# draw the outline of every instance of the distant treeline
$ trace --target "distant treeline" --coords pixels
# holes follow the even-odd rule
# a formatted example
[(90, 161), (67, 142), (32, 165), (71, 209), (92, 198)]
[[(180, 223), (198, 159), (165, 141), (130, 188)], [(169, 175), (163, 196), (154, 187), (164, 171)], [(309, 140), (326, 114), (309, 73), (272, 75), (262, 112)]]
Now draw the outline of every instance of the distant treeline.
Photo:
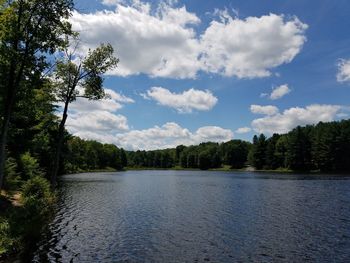
[(104, 144), (94, 141), (89, 141), (83, 140), (78, 137), (72, 137), (67, 141), (66, 146), (64, 150), (63, 155), (61, 166), (61, 173), (73, 173), (85, 171), (102, 170), (109, 168), (112, 168), (116, 170), (121, 170), (127, 166), (127, 159), (125, 151), (112, 144)]
[(219, 168), (224, 165), (228, 165), (232, 168), (241, 168), (245, 165), (249, 151), (251, 147), (251, 143), (240, 140), (234, 140), (220, 144), (211, 142), (203, 143), (197, 146), (189, 146), (187, 147), (182, 145), (178, 146), (174, 149), (159, 150), (151, 151), (144, 151), (128, 152), (127, 154), (129, 167), (137, 167), (172, 168), (176, 166), (184, 168), (197, 168), (205, 170), (206, 169)]
[[(204, 170), (224, 167), (234, 169), (239, 169), (249, 166), (254, 167), (258, 170), (271, 170), (282, 169), (298, 171), (310, 171), (333, 172), (350, 171), (350, 120), (345, 120), (338, 122), (322, 123), (295, 128), (287, 134), (280, 135), (276, 134), (268, 138), (264, 135), (254, 136), (252, 143), (240, 140), (233, 140), (223, 143), (206, 142), (196, 146), (185, 146), (181, 145), (171, 149), (147, 151), (126, 151), (112, 144), (103, 144), (95, 141), (85, 140), (66, 134), (60, 167), (60, 174), (109, 169), (121, 170), (127, 168), (161, 168), (165, 169), (180, 168), (200, 169)], [(7, 161), (8, 182), (19, 176), (24, 180), (30, 177), (29, 171), (40, 171), (46, 174), (49, 168), (51, 152), (50, 141), (51, 125), (46, 126), (45, 130), (37, 130), (45, 124), (32, 118), (25, 118), (20, 121), (33, 129), (29, 130), (18, 129), (14, 130), (16, 137), (9, 145), (12, 155)]]
[(323, 123), (296, 128), (286, 134), (281, 135), (275, 134), (269, 138), (264, 135), (254, 136), (252, 143), (240, 140), (233, 140), (223, 143), (206, 142), (196, 146), (185, 146), (181, 145), (171, 149), (147, 151), (125, 151), (109, 144), (103, 144), (93, 141), (87, 141), (74, 137), (68, 140), (63, 160), (62, 173), (73, 172), (85, 170), (103, 169), (109, 167), (116, 169), (121, 169), (125, 167), (136, 168), (176, 168), (211, 169), (224, 167), (236, 169), (252, 166), (259, 170), (268, 170), (285, 169), (297, 171), (319, 171), (323, 172), (342, 171), (350, 171), (350, 120), (345, 120), (338, 122)]
[(275, 134), (271, 137), (267, 139), (264, 135), (254, 136), (251, 150), (248, 157), (249, 163), (257, 169), (272, 169), (285, 168), (297, 171), (306, 171), (315, 170), (323, 172), (342, 171), (350, 171), (350, 120), (345, 120), (338, 122), (320, 123), (315, 126), (311, 125), (304, 127), (298, 127), (286, 134), (282, 135)]
[(284, 169), (299, 171), (309, 171), (314, 170), (323, 172), (342, 171), (350, 171), (350, 120), (344, 120), (339, 122), (321, 123), (304, 127), (298, 127), (286, 134), (281, 135), (275, 134), (269, 138), (262, 134), (258, 136), (254, 136), (252, 144), (248, 142), (239, 140), (234, 140), (224, 143), (203, 143), (197, 146), (179, 146), (174, 149), (128, 152), (127, 157), (129, 166), (136, 167), (172, 168), (176, 166), (184, 168), (195, 168), (204, 169), (219, 168), (225, 165), (235, 169), (242, 168), (246, 165), (250, 165), (259, 170), (263, 169), (267, 170)]

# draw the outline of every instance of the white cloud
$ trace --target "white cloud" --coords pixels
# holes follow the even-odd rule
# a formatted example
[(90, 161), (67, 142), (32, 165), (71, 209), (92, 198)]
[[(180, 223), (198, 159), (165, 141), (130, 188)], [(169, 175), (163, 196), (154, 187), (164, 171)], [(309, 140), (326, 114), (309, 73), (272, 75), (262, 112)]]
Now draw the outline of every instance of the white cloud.
[(218, 73), (228, 76), (235, 76), (239, 78), (246, 78), (265, 77), (271, 75), (270, 69), (274, 68), (280, 65), (291, 62), (295, 56), (299, 53), (306, 40), (304, 33), (308, 26), (300, 22), (297, 17), (287, 19), (282, 15), (269, 14), (261, 17), (248, 17), (245, 19), (235, 19), (226, 15), (221, 21), (212, 21), (210, 25), (201, 37), (201, 42), (205, 52), (201, 60), (204, 64), (207, 71)]
[[(105, 89), (105, 93), (110, 97), (105, 99), (99, 100), (89, 100), (85, 98), (79, 97), (78, 97), (76, 101), (72, 102), (69, 106), (69, 110), (75, 112), (84, 112), (89, 111), (87, 112), (96, 111), (105, 111), (114, 112), (122, 108), (123, 107), (122, 103), (134, 103), (134, 100), (130, 98), (116, 92), (110, 89)], [(81, 90), (80, 93), (82, 93)]]
[(156, 126), (152, 128), (143, 130), (135, 130), (122, 134), (117, 134), (115, 143), (120, 146), (129, 149), (139, 149), (152, 150), (157, 149), (172, 148), (182, 144), (185, 145), (191, 145), (209, 141), (218, 142), (222, 142), (230, 140), (233, 138), (233, 133), (229, 130), (214, 126), (208, 126), (199, 128), (196, 132), (190, 132), (188, 129), (184, 128), (173, 122), (169, 122), (160, 127)]
[(67, 127), (69, 131), (73, 133), (73, 135), (77, 135), (78, 131), (102, 132), (103, 133), (108, 132), (123, 131), (127, 131), (129, 128), (127, 123), (127, 119), (124, 115), (114, 114), (110, 112), (106, 111), (101, 111), (95, 110), (90, 112), (81, 112), (73, 113), (69, 114), (67, 121)]
[(135, 101), (133, 99), (121, 94), (116, 92), (113, 90), (109, 89), (105, 89), (106, 94), (109, 95), (112, 100), (123, 103), (134, 103)]
[(280, 86), (273, 89), (273, 90), (269, 97), (270, 97), (271, 100), (276, 100), (281, 98), (290, 93), (291, 91), (287, 84), (285, 84)]
[(252, 125), (253, 129), (257, 132), (270, 134), (277, 133), (285, 133), (300, 125), (315, 124), (321, 121), (326, 122), (332, 121), (336, 119), (337, 115), (342, 108), (341, 106), (337, 105), (324, 105), (314, 104), (308, 106), (304, 108), (298, 107), (294, 107), (286, 110), (282, 113), (276, 113), (272, 115), (257, 119), (253, 120)]
[(67, 130), (76, 136), (80, 136), (85, 139), (89, 134), (91, 139), (101, 138), (101, 136), (108, 137), (111, 133), (122, 132), (129, 130), (127, 119), (125, 116), (115, 113), (127, 103), (134, 103), (134, 100), (110, 89), (105, 89), (106, 94), (108, 94), (110, 98), (99, 100), (89, 100), (85, 98), (78, 97), (76, 101), (72, 102), (69, 106), (69, 111), (66, 126)]
[(117, 55), (120, 59), (119, 67), (109, 74), (124, 76), (139, 74), (146, 74), (152, 77), (195, 78), (198, 72), (202, 71), (241, 78), (267, 77), (271, 74), (270, 70), (280, 65), (291, 62), (300, 51), (306, 40), (304, 33), (308, 25), (302, 23), (295, 17), (287, 18), (282, 15), (271, 14), (260, 17), (248, 17), (244, 19), (233, 17), (227, 12), (221, 12), (221, 19), (212, 21), (202, 34), (197, 33), (195, 26), (202, 23), (196, 14), (187, 11), (186, 7), (174, 7), (173, 1), (163, 2), (153, 11), (151, 5), (140, 1), (131, 1), (109, 0), (103, 0), (105, 4), (116, 6), (114, 11), (100, 11), (93, 13), (85, 14), (74, 11), (71, 20), (73, 29), (79, 31), (82, 42), (79, 52), (85, 52), (90, 48), (94, 48), (102, 41), (111, 43), (114, 47)]
[(214, 126), (207, 126), (199, 128), (196, 132), (191, 132), (187, 129), (182, 127), (176, 123), (172, 122), (168, 122), (162, 126), (155, 126), (152, 128), (141, 130), (133, 130), (122, 133), (101, 133), (83, 130), (75, 133), (82, 138), (95, 140), (107, 143), (112, 143), (129, 150), (150, 150), (172, 148), (182, 144), (185, 145), (193, 145), (208, 141), (219, 142), (230, 141), (233, 137), (233, 132), (229, 130)]
[[(188, 145), (197, 144), (208, 141), (221, 142), (233, 139), (233, 131), (215, 126), (208, 126), (202, 127), (192, 133), (188, 129), (184, 128), (173, 122), (169, 122), (161, 126), (155, 126), (152, 128), (141, 130), (129, 130), (128, 119), (124, 116), (116, 113), (125, 103), (133, 103), (134, 100), (111, 90), (106, 89), (106, 93), (110, 95), (110, 99), (106, 99), (98, 101), (91, 101), (81, 98), (71, 104), (70, 107), (66, 125), (67, 130), (72, 134), (81, 138), (94, 140), (106, 143), (111, 143), (129, 150), (146, 149), (144, 150), (155, 149), (160, 149), (174, 147), (181, 144)], [(179, 104), (175, 104), (177, 100), (170, 99), (170, 103), (179, 110), (188, 111), (195, 109), (204, 110), (207, 106), (195, 105), (199, 103), (207, 104), (212, 100), (210, 92), (206, 92), (193, 90), (189, 90), (189, 95), (202, 97), (195, 99), (188, 99), (186, 93), (180, 95), (169, 93), (175, 96), (180, 96), (179, 100)]]
[(145, 4), (140, 2), (139, 5), (128, 6), (117, 4), (115, 11), (108, 11), (85, 14), (74, 12), (71, 20), (74, 30), (80, 31), (80, 36), (82, 40), (81, 52), (86, 52), (87, 49), (95, 47), (102, 41), (111, 43), (114, 47), (116, 51), (116, 55), (121, 59), (118, 68), (110, 74), (125, 76), (143, 73), (155, 77), (190, 78), (194, 78), (197, 72), (200, 67), (200, 63), (197, 58), (199, 54), (199, 44), (194, 31), (190, 25), (197, 24), (201, 21), (196, 15), (187, 11), (185, 7), (179, 8), (173, 8), (165, 4), (162, 5), (157, 12), (151, 12), (149, 4)]
[[(147, 93), (146, 98), (150, 98), (158, 102), (158, 104), (176, 109), (179, 113), (190, 113), (193, 111), (191, 110), (207, 111), (213, 108), (216, 104), (218, 100), (210, 91), (206, 90), (206, 91), (191, 89), (178, 94), (177, 93), (173, 93), (167, 89), (160, 87), (152, 87)], [(144, 99), (146, 94), (143, 94)]]
[(259, 105), (251, 105), (250, 108), (251, 112), (255, 114), (273, 115), (278, 113), (279, 111), (279, 110), (276, 106), (270, 105), (263, 106)]
[(235, 132), (235, 133), (242, 134), (248, 133), (251, 132), (252, 129), (249, 127), (240, 127), (242, 128), (238, 128)]
[(338, 68), (337, 79), (338, 82), (349, 82), (350, 80), (350, 59), (348, 60), (341, 59), (338, 64)]
[(114, 6), (118, 4), (121, 4), (125, 3), (125, 0), (102, 0), (102, 4), (109, 6)]

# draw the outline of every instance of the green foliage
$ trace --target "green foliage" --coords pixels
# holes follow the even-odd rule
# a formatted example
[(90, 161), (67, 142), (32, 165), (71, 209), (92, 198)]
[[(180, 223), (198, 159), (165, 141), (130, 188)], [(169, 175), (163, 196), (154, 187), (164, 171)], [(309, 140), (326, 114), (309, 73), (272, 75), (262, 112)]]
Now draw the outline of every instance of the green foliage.
[(209, 169), (219, 168), (223, 165), (228, 165), (232, 168), (241, 168), (245, 165), (250, 146), (250, 143), (239, 140), (234, 140), (222, 144), (207, 142), (209, 143), (202, 143), (196, 146), (188, 146), (188, 147), (181, 145), (173, 149), (168, 149), (152, 151), (142, 151), (128, 152), (127, 154), (128, 166), (140, 168), (140, 167), (151, 168), (172, 168), (176, 167), (189, 168), (199, 168), (204, 170)]
[(274, 135), (265, 141), (262, 137), (254, 137), (252, 149), (249, 154), (250, 163), (258, 169), (266, 169), (271, 170), (279, 168), (300, 171), (307, 171), (316, 170), (324, 172), (341, 171), (350, 171), (350, 120), (344, 120), (339, 122), (320, 123), (314, 126), (297, 127), (288, 133), (283, 135)]
[(266, 139), (265, 135), (261, 134), (260, 135), (258, 138), (256, 135), (253, 137), (253, 144), (251, 150), (249, 154), (249, 160), (252, 165), (256, 168), (258, 169), (262, 169), (265, 165), (266, 161), (266, 148), (267, 146)]
[(64, 169), (63, 170), (64, 173), (74, 173), (87, 171), (100, 170), (104, 170), (110, 168), (120, 170), (124, 168), (127, 161), (125, 151), (121, 149), (112, 144), (103, 144), (95, 141), (83, 140), (77, 137), (71, 137), (67, 142), (67, 146), (63, 152), (64, 159), (63, 164)]
[(6, 160), (5, 167), (5, 179), (6, 177), (5, 183), (4, 185), (5, 189), (14, 189), (18, 188), (21, 182), (21, 179), (18, 172), (18, 167), (17, 163), (15, 159), (11, 157), (10, 157)]
[(102, 99), (105, 95), (102, 87), (103, 81), (101, 75), (107, 71), (117, 66), (119, 59), (115, 58), (113, 54), (114, 52), (113, 47), (109, 44), (102, 44), (94, 50), (89, 50), (88, 54), (82, 64), (82, 68), (87, 72), (86, 77), (83, 81), (82, 86), (85, 92), (85, 97), (95, 100)]
[(123, 167), (127, 167), (128, 163), (127, 156), (125, 151), (122, 147), (120, 150), (121, 166)]
[(41, 169), (37, 160), (38, 159), (33, 158), (29, 152), (26, 152), (20, 156), (20, 158), (22, 169), (22, 176), (25, 180), (39, 176), (43, 176), (44, 174)]
[(211, 168), (211, 159), (210, 152), (208, 151), (203, 151), (199, 153), (198, 158), (198, 167), (202, 170), (206, 170), (210, 168)]
[[(76, 58), (75, 54), (71, 53), (70, 54), (67, 48), (62, 54), (63, 56), (58, 60), (54, 74), (54, 92), (58, 100), (64, 103), (70, 103), (76, 100), (77, 97), (83, 97), (92, 100), (99, 100), (106, 97), (103, 87), (103, 80), (102, 75), (108, 70), (112, 69), (117, 66), (119, 60), (114, 57), (114, 52), (113, 47), (109, 44), (102, 44), (94, 50), (89, 50), (88, 54), (84, 57), (80, 63), (73, 62), (74, 58)], [(75, 38), (73, 38), (72, 45), (78, 45), (79, 41)], [(79, 85), (83, 88), (82, 94), (75, 88)]]
[(42, 215), (48, 212), (48, 209), (53, 202), (54, 198), (54, 194), (51, 191), (50, 187), (50, 183), (44, 178), (37, 176), (30, 178), (23, 186), (22, 189), (22, 201), (25, 208), (30, 218), (36, 217), (38, 215)]
[(7, 219), (1, 216), (0, 217), (0, 258), (4, 255), (9, 253), (13, 247), (16, 241), (13, 237), (11, 237), (10, 225)]
[(250, 148), (250, 144), (246, 142), (239, 140), (233, 140), (231, 141), (223, 144), (222, 147), (221, 153), (224, 157), (224, 164), (229, 165), (230, 165), (230, 167), (234, 169), (238, 169), (243, 168), (247, 160), (248, 153)]
[[(5, 149), (15, 126), (12, 122), (16, 111), (21, 112), (19, 103), (24, 101), (28, 94), (31, 95), (33, 90), (38, 86), (43, 86), (41, 82), (46, 71), (49, 67), (53, 53), (66, 44), (61, 34), (72, 34), (71, 27), (68, 19), (73, 9), (73, 0), (58, 0), (54, 1), (44, 0), (26, 0), (20, 1), (10, 0), (5, 2), (1, 2), (0, 15), (0, 107), (1, 132), (0, 137), (0, 189), (4, 180), (4, 169), (6, 157)], [(19, 133), (25, 133), (31, 129), (25, 125), (19, 128)], [(27, 110), (31, 107), (24, 103), (23, 111)], [(18, 149), (23, 146), (18, 142)], [(21, 117), (27, 115), (17, 114)], [(19, 154), (15, 150), (13, 154)]]
[(48, 219), (51, 214), (52, 207), (55, 196), (51, 191), (49, 182), (42, 177), (36, 176), (25, 182), (22, 188), (22, 206), (9, 206), (4, 214), (0, 216), (0, 257), (23, 250), (24, 247), (33, 246), (40, 237), (41, 232), (48, 222)]

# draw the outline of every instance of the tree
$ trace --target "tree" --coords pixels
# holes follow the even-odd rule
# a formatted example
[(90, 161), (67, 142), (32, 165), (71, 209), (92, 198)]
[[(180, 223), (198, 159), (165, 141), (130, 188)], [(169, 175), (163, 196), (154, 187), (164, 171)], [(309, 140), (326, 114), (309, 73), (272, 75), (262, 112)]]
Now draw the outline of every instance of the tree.
[(289, 168), (293, 170), (305, 171), (310, 170), (311, 166), (311, 143), (309, 135), (309, 131), (312, 127), (305, 127), (303, 128), (299, 126), (288, 133), (288, 143), (286, 157), (286, 163)]
[(4, 168), (6, 156), (6, 148), (9, 129), (14, 106), (16, 102), (18, 92), (22, 89), (32, 88), (28, 85), (24, 85), (34, 76), (41, 75), (48, 68), (47, 56), (54, 53), (58, 47), (64, 46), (65, 42), (61, 37), (62, 34), (71, 34), (71, 26), (67, 20), (70, 15), (73, 8), (73, 0), (9, 0), (7, 1), (0, 1), (0, 95), (1, 116), (0, 145), (0, 190), (2, 186), (4, 175)]
[(276, 168), (282, 167), (280, 168), (286, 168), (286, 156), (288, 143), (287, 136), (285, 135), (281, 135), (283, 136), (280, 136), (276, 143), (275, 148), (275, 154)]
[(181, 165), (181, 159), (180, 161), (181, 154), (186, 148), (186, 146), (182, 145), (180, 145), (176, 147), (175, 152), (175, 161), (176, 165)]
[(264, 167), (266, 158), (265, 153), (266, 155), (266, 138), (264, 134), (260, 134), (259, 138), (255, 135), (253, 138), (253, 143), (251, 151), (249, 154), (250, 163), (257, 169), (261, 169)]
[[(54, 78), (55, 94), (59, 102), (64, 103), (62, 115), (58, 130), (57, 143), (53, 166), (51, 177), (51, 182), (54, 187), (56, 183), (57, 176), (64, 137), (65, 125), (68, 115), (68, 108), (70, 103), (76, 100), (77, 97), (83, 97), (92, 100), (98, 100), (106, 97), (103, 87), (103, 80), (102, 75), (107, 71), (115, 67), (119, 60), (113, 56), (113, 47), (109, 44), (102, 44), (94, 50), (89, 50), (88, 54), (83, 58), (79, 58), (74, 53), (69, 51), (67, 47), (62, 54), (62, 58), (58, 60), (53, 76)], [(72, 49), (76, 49), (78, 44)], [(77, 58), (80, 62), (76, 62)], [(77, 88), (80, 87), (82, 91)]]
[(247, 157), (249, 148), (249, 144), (246, 142), (239, 140), (233, 140), (223, 144), (223, 152), (221, 153), (224, 157), (224, 164), (230, 165), (231, 168), (236, 168), (234, 169), (242, 168), (247, 160)]
[(273, 134), (273, 136), (268, 139), (267, 142), (265, 158), (266, 168), (269, 169), (275, 169), (279, 167), (279, 161), (277, 156), (276, 155), (276, 145), (280, 137), (281, 136), (277, 134)]
[(211, 168), (211, 157), (209, 151), (203, 151), (199, 153), (198, 158), (198, 167), (202, 170), (206, 170), (210, 168)]
[(124, 149), (122, 147), (120, 150), (120, 155), (122, 167), (127, 167), (128, 163), (127, 158), (127, 156)]

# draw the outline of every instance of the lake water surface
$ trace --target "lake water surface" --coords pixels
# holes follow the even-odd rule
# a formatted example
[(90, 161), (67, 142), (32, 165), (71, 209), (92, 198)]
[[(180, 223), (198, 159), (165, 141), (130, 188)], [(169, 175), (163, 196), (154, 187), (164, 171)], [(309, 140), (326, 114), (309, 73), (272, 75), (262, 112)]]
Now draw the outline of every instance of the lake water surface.
[(56, 213), (49, 232), (44, 235), (34, 256), (33, 262), (236, 262), (350, 262), (350, 177), (310, 176), (282, 174), (268, 174), (225, 172), (181, 171), (127, 171), (129, 172), (68, 175), (62, 178), (62, 185)]

